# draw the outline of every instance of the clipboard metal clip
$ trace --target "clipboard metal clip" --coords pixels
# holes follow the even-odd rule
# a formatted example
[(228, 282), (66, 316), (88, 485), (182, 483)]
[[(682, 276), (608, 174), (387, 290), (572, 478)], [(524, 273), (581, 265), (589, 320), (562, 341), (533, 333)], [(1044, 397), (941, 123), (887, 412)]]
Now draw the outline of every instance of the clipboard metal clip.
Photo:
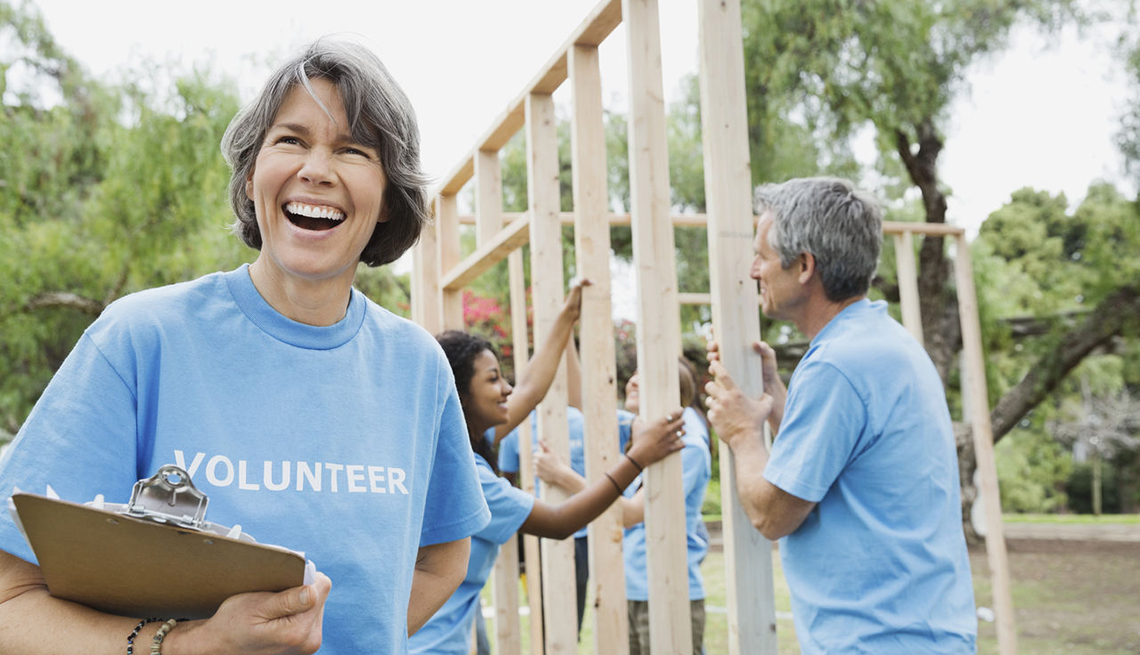
[(195, 530), (202, 530), (206, 528), (205, 514), (208, 503), (208, 497), (194, 486), (188, 473), (180, 467), (168, 464), (163, 466), (150, 478), (140, 480), (134, 484), (131, 497), (124, 513), (134, 517)]

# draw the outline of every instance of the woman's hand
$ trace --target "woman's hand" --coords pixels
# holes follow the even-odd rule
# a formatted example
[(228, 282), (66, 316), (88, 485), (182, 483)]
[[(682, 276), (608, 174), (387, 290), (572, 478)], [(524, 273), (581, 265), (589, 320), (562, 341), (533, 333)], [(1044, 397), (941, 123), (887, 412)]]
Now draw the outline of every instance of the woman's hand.
[(539, 442), (539, 448), (532, 453), (533, 463), (536, 475), (544, 481), (550, 484), (559, 484), (560, 475), (570, 468), (562, 458), (551, 452), (545, 441), (540, 439)]
[(681, 450), (683, 446), (681, 438), (684, 434), (682, 412), (682, 408), (676, 408), (667, 415), (652, 421), (647, 421), (639, 417), (633, 423), (631, 445), (628, 454), (634, 461), (643, 467), (660, 460), (672, 453)]
[(576, 323), (580, 317), (581, 312), (582, 294), (582, 288), (586, 286), (591, 286), (593, 282), (588, 279), (573, 281), (568, 291), (563, 309), (561, 311), (563, 315), (571, 321), (571, 323)]
[(191, 622), (172, 631), (164, 643), (172, 653), (219, 652), (237, 652), (256, 655), (307, 655), (318, 651), (322, 641), (323, 608), (331, 588), (330, 578), (318, 572), (314, 583), (276, 593), (262, 592), (238, 594), (227, 599), (210, 620)]

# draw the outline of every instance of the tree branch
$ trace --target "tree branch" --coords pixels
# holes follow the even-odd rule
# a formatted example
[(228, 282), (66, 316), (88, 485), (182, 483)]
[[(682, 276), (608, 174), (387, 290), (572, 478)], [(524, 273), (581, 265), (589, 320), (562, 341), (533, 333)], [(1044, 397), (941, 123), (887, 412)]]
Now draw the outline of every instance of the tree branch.
[(97, 316), (102, 312), (105, 307), (104, 303), (80, 296), (70, 292), (50, 292), (36, 295), (25, 304), (25, 311), (31, 311), (48, 308), (65, 308), (74, 309), (86, 314)]
[(1140, 323), (1140, 286), (1131, 285), (1122, 287), (1105, 298), (1080, 325), (1066, 334), (1057, 347), (1044, 354), (1029, 370), (1019, 383), (1000, 399), (991, 413), (991, 425), (995, 444), (1011, 430), (1025, 415), (1057, 387), (1069, 372), (1074, 368), (1091, 352), (1122, 332), (1128, 326)]

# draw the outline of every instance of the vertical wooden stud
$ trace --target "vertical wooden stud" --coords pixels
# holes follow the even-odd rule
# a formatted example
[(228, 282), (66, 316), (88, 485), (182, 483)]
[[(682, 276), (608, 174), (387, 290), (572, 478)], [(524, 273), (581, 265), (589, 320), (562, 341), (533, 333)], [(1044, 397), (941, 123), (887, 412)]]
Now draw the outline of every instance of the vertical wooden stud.
[[(513, 252), (508, 256), (512, 331), (514, 352), (514, 371), (522, 371), (529, 360), (529, 343), (527, 319), (527, 310), (523, 255), (521, 249)], [(529, 611), (529, 627), (531, 651), (534, 655), (542, 655), (544, 651), (543, 609), (541, 591), (540, 539), (531, 535), (522, 535), (526, 573), (526, 589)], [(532, 432), (529, 419), (518, 426), (520, 467), (519, 472), (519, 487), (529, 493), (536, 496), (531, 452), (532, 448)]]
[[(641, 393), (640, 409), (643, 416), (657, 418), (678, 407), (679, 394), (677, 357), (681, 349), (677, 298), (673, 227), (670, 216), (670, 196), (658, 5), (656, 0), (622, 0), (622, 12), (627, 29), (627, 50), (630, 88), (629, 167), (634, 261), (637, 278), (637, 351)], [(684, 531), (676, 528), (685, 524), (681, 458), (675, 453), (646, 470), (646, 535), (651, 649), (658, 653), (680, 653), (691, 649), (691, 621), (688, 591), (686, 538)]]
[[(561, 308), (563, 295), (558, 148), (554, 103), (551, 94), (530, 93), (526, 102), (528, 192), (531, 217), (530, 231), (531, 267), (536, 350), (549, 333)], [(573, 542), (542, 539), (543, 589), (546, 649), (548, 655), (576, 652), (577, 644)], [(553, 452), (568, 460), (569, 449), (566, 412), (567, 382), (565, 367), (561, 365), (552, 385), (538, 409), (537, 429)], [(566, 491), (542, 483), (540, 497), (549, 502), (560, 502), (567, 497)]]
[(431, 224), (425, 226), (421, 233), (420, 239), (413, 252), (412, 297), (412, 319), (431, 334), (435, 334), (442, 330), (442, 315), (441, 292), (439, 284), (440, 276), (438, 241), (439, 220), (433, 220)]
[(894, 240), (896, 255), (896, 273), (899, 287), (902, 318), (903, 325), (921, 346), (924, 342), (917, 282), (917, 271), (914, 250), (912, 233), (907, 231), (894, 234)]
[[(573, 46), (569, 52), (568, 64), (572, 90), (572, 163), (577, 271), (581, 277), (591, 280), (593, 284), (583, 289), (582, 316), (580, 323), (584, 417), (586, 476), (591, 481), (601, 478), (620, 458), (616, 414), (616, 364), (611, 301), (610, 252), (606, 150), (599, 55), (595, 46)], [(628, 626), (622, 551), (623, 522), (620, 508), (616, 504), (589, 525), (590, 584), (594, 591), (595, 604), (594, 653), (628, 654)]]
[(498, 151), (479, 150), (474, 159), (474, 168), (476, 192), (476, 246), (482, 246), (491, 241), (502, 228), (503, 220), (502, 210), (503, 204), (501, 169)]
[[(746, 395), (757, 398), (763, 391), (761, 362), (749, 345), (760, 338), (757, 285), (749, 276), (752, 254), (753, 232), (751, 180), (740, 7), (739, 0), (701, 0), (699, 4), (701, 117), (708, 224), (710, 279), (714, 332), (726, 367)], [(730, 655), (775, 655), (777, 648), (771, 544), (760, 535), (744, 512), (736, 488), (734, 457), (729, 447), (720, 443), (722, 508)]]
[[(439, 251), (438, 258), (442, 272), (449, 271), (460, 262), (460, 238), (457, 200), (456, 195), (442, 195), (437, 198), (436, 220), (439, 227), (437, 244)], [(464, 329), (461, 291), (457, 289), (442, 289), (442, 323), (444, 329)]]
[[(516, 534), (501, 548), (492, 573), (492, 595), (494, 610), (494, 634), (495, 651), (501, 655), (521, 655), (518, 582), (519, 574), (517, 538)], [(476, 246), (482, 246), (491, 241), (502, 226), (502, 189), (500, 163), (497, 151), (479, 150), (475, 158), (474, 167), (476, 194)]]
[(1001, 512), (1001, 505), (993, 446), (978, 309), (970, 251), (963, 232), (957, 235), (955, 269), (967, 380), (964, 389), (969, 394), (970, 420), (974, 442), (977, 467), (981, 483), (980, 491), (985, 504), (986, 546), (995, 612), (999, 651), (1003, 655), (1017, 655), (1017, 637), (1014, 620), (1010, 576)]

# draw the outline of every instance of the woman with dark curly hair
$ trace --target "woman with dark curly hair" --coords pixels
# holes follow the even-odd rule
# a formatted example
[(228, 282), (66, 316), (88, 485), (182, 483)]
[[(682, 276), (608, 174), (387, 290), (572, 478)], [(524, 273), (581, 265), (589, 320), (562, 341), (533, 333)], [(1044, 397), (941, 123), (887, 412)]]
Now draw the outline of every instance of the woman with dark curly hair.
[(559, 504), (549, 504), (517, 488), (496, 474), (487, 435), (491, 430), (508, 431), (524, 420), (546, 393), (580, 310), (581, 287), (573, 286), (554, 327), (519, 378), (521, 394), (502, 376), (494, 349), (482, 338), (457, 331), (444, 332), (437, 337), (453, 369), (483, 494), (492, 513), (491, 523), (472, 537), (471, 554), (466, 576), (457, 591), (420, 631), (410, 637), (410, 652), (465, 655), (470, 651), (474, 622), (479, 606), (479, 594), (487, 580), (501, 545), (517, 532), (555, 539), (566, 539), (605, 511), (635, 478), (643, 468), (680, 449), (683, 423), (679, 406), (668, 416), (634, 427), (631, 447), (624, 458), (601, 478)]

